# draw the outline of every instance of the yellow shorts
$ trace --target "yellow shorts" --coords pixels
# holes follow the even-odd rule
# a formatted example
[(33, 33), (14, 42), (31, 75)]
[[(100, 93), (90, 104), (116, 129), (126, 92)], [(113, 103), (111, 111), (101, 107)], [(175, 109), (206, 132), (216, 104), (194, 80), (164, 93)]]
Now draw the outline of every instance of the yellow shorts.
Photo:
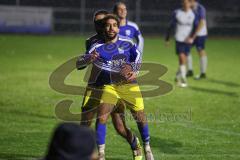
[(100, 103), (104, 103), (116, 105), (118, 101), (118, 100), (122, 100), (127, 103), (126, 104), (130, 110), (137, 111), (145, 110), (144, 109), (144, 105), (142, 96), (139, 85), (137, 84), (131, 84), (117, 85), (111, 84), (113, 85), (104, 85), (102, 92), (102, 95)]
[(93, 109), (94, 109), (94, 108), (99, 106), (102, 94), (102, 90), (101, 88), (87, 87), (85, 92), (82, 104), (82, 108), (87, 109), (85, 110)]
[[(95, 108), (99, 106), (101, 102), (104, 102), (101, 100), (103, 91), (102, 88), (98, 87), (99, 88), (93, 87), (87, 87), (85, 92), (82, 104), (82, 109), (86, 110), (90, 110)], [(119, 112), (119, 113), (123, 112), (125, 107), (125, 103), (121, 102), (123, 101), (118, 101), (116, 105), (116, 107), (115, 112)]]

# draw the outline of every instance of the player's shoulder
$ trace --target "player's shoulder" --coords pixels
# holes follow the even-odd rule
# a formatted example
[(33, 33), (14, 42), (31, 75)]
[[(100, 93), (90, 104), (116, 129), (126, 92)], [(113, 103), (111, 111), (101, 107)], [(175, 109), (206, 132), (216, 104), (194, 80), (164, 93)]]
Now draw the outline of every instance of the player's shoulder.
[(90, 42), (97, 41), (100, 39), (98, 34), (94, 34), (96, 35), (93, 35), (86, 39), (86, 42)]
[(174, 10), (173, 13), (176, 13), (174, 14), (181, 12), (183, 12), (183, 9), (182, 8), (178, 8)]
[(198, 7), (201, 9), (205, 10), (207, 9), (203, 6), (205, 5), (203, 5), (199, 3), (198, 2)]
[(197, 11), (200, 12), (204, 12), (202, 13), (206, 12), (206, 8), (202, 5), (203, 4), (197, 3)]
[(87, 50), (89, 50), (99, 44), (105, 43), (103, 42), (105, 41), (101, 39), (99, 35), (95, 34), (97, 35), (93, 35), (93, 36), (88, 38), (86, 41)]
[(90, 49), (89, 49), (88, 53), (90, 53), (97, 49), (105, 44), (103, 41), (99, 41), (91, 45)]
[(136, 29), (136, 30), (140, 30), (139, 29), (138, 25), (134, 22), (130, 21), (127, 21), (127, 25), (132, 27)]
[(132, 45), (134, 45), (134, 41), (130, 38), (126, 36), (119, 35), (119, 41), (128, 43)]
[(182, 8), (177, 8), (179, 9), (175, 9), (173, 12), (173, 16), (177, 16), (179, 14), (183, 12)]

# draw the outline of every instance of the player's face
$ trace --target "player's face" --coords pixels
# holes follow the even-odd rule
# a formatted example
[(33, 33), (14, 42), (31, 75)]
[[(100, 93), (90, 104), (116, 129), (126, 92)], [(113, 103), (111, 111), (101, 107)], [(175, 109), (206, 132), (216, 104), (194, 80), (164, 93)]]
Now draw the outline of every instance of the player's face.
[(127, 10), (126, 5), (122, 4), (119, 4), (117, 8), (117, 16), (122, 19), (125, 19), (127, 16)]
[(191, 8), (191, 4), (189, 0), (182, 0), (182, 4), (183, 8), (187, 9)]
[(104, 14), (101, 14), (97, 15), (94, 19), (95, 29), (98, 34), (102, 34), (103, 30), (102, 19), (107, 15)]
[(117, 35), (119, 32), (119, 28), (116, 20), (114, 19), (109, 19), (106, 21), (105, 28), (105, 36), (109, 39), (114, 39)]
[(189, 0), (189, 2), (192, 8), (194, 8), (196, 4), (196, 0)]

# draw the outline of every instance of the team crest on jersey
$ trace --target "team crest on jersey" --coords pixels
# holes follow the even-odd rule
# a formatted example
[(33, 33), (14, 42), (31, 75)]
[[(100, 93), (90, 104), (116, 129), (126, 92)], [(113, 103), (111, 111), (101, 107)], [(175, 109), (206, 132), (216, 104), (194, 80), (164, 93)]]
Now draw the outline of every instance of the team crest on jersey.
[(126, 30), (125, 32), (127, 36), (130, 36), (131, 34), (131, 30)]
[(120, 47), (119, 46), (118, 51), (121, 55), (122, 54), (124, 53), (124, 49)]

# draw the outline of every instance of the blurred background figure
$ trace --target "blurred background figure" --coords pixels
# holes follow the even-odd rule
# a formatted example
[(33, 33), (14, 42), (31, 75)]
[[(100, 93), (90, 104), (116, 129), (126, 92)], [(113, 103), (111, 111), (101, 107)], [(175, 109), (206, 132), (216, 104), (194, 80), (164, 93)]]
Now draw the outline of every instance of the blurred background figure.
[[(114, 5), (115, 7), (115, 13), (125, 22), (127, 15), (127, 24), (130, 20), (130, 25), (133, 20), (139, 27), (144, 36), (164, 34), (168, 26), (172, 11), (180, 7), (179, 1), (173, 0), (152, 0), (150, 4), (148, 0), (144, 0), (122, 1), (125, 3), (116, 3), (118, 0), (108, 1), (101, 1), (93, 0), (89, 1), (85, 0), (50, 0), (52, 1), (42, 0), (35, 1), (29, 0), (0, 0), (0, 32), (23, 33), (40, 33), (48, 34), (52, 33), (56, 34), (69, 33), (73, 34), (77, 33), (90, 35), (96, 31), (92, 24), (92, 20), (91, 16), (96, 10), (103, 9), (108, 11), (112, 11)], [(196, 0), (191, 0), (197, 10), (202, 4), (207, 11), (206, 19), (208, 26), (208, 32), (210, 36), (215, 35), (221, 36), (225, 35), (230, 36), (236, 36), (240, 35), (239, 19), (240, 15), (240, 0), (213, 0), (209, 1), (203, 0), (199, 0), (195, 3)], [(131, 33), (130, 36), (134, 35), (132, 31), (131, 32), (127, 31), (125, 34)], [(196, 5), (197, 3), (201, 5)]]
[[(197, 52), (199, 53), (200, 61), (200, 75), (196, 76), (195, 79), (197, 80), (206, 78), (207, 64), (207, 54), (205, 50), (205, 45), (207, 37), (208, 32), (207, 29), (207, 25), (206, 10), (204, 6), (200, 4), (197, 0), (189, 0), (191, 4), (191, 6), (195, 14), (197, 23), (195, 31), (190, 39), (189, 38), (190, 42), (193, 42), (193, 46), (196, 46)], [(191, 52), (188, 56), (188, 71), (187, 76), (189, 77), (193, 76), (193, 64)]]
[(191, 43), (188, 43), (187, 40), (190, 36), (191, 38), (191, 33), (194, 27), (195, 20), (195, 16), (194, 13), (191, 8), (191, 4), (190, 4), (189, 0), (182, 0), (182, 7), (174, 11), (170, 24), (169, 28), (167, 32), (165, 40), (167, 45), (169, 44), (170, 34), (172, 29), (175, 29), (176, 52), (179, 58), (179, 67), (177, 72), (176, 75), (175, 81), (177, 82), (177, 86), (182, 87), (187, 87), (186, 71), (186, 67), (187, 57), (190, 52)]
[(115, 4), (113, 8), (113, 13), (117, 15), (119, 17), (120, 21), (120, 31), (119, 33), (120, 35), (128, 37), (132, 39), (137, 43), (138, 49), (141, 53), (143, 53), (144, 43), (144, 39), (140, 30), (137, 24), (133, 22), (128, 20), (127, 17), (127, 13), (128, 13), (126, 4), (122, 2), (119, 2)]
[(65, 123), (59, 125), (54, 132), (53, 136), (50, 142), (46, 157), (42, 160), (96, 160), (98, 159), (95, 153), (95, 137), (94, 132), (90, 129), (86, 127), (80, 126), (76, 124), (72, 123)]

